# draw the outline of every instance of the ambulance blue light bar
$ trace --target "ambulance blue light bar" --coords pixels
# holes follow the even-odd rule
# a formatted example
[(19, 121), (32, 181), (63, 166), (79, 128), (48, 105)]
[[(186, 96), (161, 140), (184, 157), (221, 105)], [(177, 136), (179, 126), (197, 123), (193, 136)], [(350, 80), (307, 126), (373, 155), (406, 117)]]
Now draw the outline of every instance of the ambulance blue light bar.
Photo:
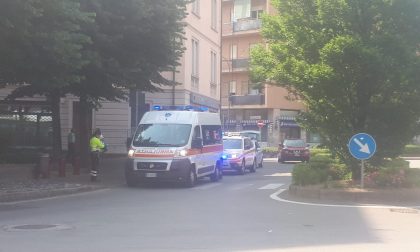
[(209, 108), (205, 107), (199, 107), (190, 105), (182, 106), (165, 106), (155, 105), (154, 107), (153, 105), (153, 110), (158, 111), (165, 111), (169, 110), (174, 111), (191, 111), (208, 112), (209, 110)]

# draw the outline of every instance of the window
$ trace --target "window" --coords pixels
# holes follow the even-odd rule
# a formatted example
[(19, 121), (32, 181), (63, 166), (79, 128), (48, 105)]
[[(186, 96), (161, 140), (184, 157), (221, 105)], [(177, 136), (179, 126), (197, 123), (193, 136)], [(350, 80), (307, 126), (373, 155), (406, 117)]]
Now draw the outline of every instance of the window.
[(212, 29), (217, 30), (217, 2), (216, 0), (212, 0), (211, 13), (211, 27)]
[(234, 21), (236, 21), (239, 19), (245, 18), (249, 18), (250, 17), (251, 5), (251, 0), (235, 0), (234, 3)]
[(195, 15), (199, 16), (200, 6), (200, 0), (195, 0), (192, 4), (192, 13), (197, 14)]
[(230, 94), (236, 94), (237, 91), (236, 82), (237, 81), (233, 80), (231, 82), (230, 80), (229, 86), (229, 90)]
[(217, 85), (217, 57), (216, 53), (212, 51), (211, 54), (211, 84), (215, 85), (216, 83)]
[(221, 126), (215, 125), (204, 125), (202, 126), (203, 136), (203, 145), (208, 145), (221, 144), (222, 142), (222, 133)]
[(193, 39), (192, 40), (192, 61), (191, 82), (191, 86), (194, 88), (198, 89), (199, 83), (199, 44), (197, 40)]
[(260, 19), (262, 18), (263, 10), (254, 10), (252, 11), (251, 12), (251, 18), (256, 19)]
[(133, 146), (138, 147), (178, 147), (185, 146), (188, 142), (190, 135), (191, 129), (191, 125), (183, 124), (141, 124), (138, 128), (136, 132), (134, 137)]
[(237, 59), (237, 46), (238, 45), (235, 44), (231, 45), (231, 59)]
[(249, 82), (248, 85), (248, 94), (253, 95), (258, 95), (260, 93), (258, 87), (257, 88), (256, 84)]

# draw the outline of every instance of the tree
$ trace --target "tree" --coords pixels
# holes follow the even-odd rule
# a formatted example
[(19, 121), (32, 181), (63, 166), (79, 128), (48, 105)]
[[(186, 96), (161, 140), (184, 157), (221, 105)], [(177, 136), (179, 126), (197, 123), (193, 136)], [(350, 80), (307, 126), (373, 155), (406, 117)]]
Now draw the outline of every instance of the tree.
[(60, 98), (63, 94), (63, 87), (72, 83), (78, 83), (83, 77), (80, 73), (81, 68), (86, 62), (81, 53), (83, 46), (89, 43), (89, 37), (80, 33), (80, 25), (91, 22), (90, 13), (81, 12), (79, 2), (74, 0), (2, 0), (0, 10), (0, 79), (2, 83), (15, 84), (21, 84), (8, 98), (13, 99), (26, 96), (42, 95), (47, 97), (51, 103), (53, 119), (53, 149), (56, 157), (61, 151), (60, 117), (59, 104)]
[[(263, 21), (263, 35), (269, 44), (267, 49), (261, 47), (252, 52), (252, 77), (257, 81), (268, 80), (288, 88), (299, 96), (308, 108), (300, 117), (300, 121), (307, 129), (319, 132), (324, 138), (328, 147), (349, 165), (353, 162), (348, 152), (347, 144), (353, 133), (364, 132), (369, 133), (376, 138), (378, 148), (375, 157), (378, 162), (385, 157), (394, 157), (401, 153), (403, 147), (418, 132), (420, 113), (420, 59), (418, 55), (420, 42), (420, 2), (415, 0), (272, 0), (279, 15), (265, 17)], [(357, 174), (355, 165), (353, 167), (354, 174)]]
[(141, 91), (160, 91), (159, 85), (169, 85), (173, 83), (161, 77), (161, 72), (170, 70), (176, 65), (184, 50), (183, 43), (184, 25), (183, 20), (186, 15), (186, 0), (128, 0), (124, 1), (106, 0), (81, 0), (83, 11), (96, 13), (95, 23), (88, 23), (83, 28), (83, 32), (92, 39), (92, 43), (84, 48), (83, 53), (89, 61), (81, 71), (84, 78), (81, 82), (74, 82), (66, 91), (80, 97), (81, 111), (86, 113), (80, 115), (80, 134), (82, 153), (85, 157), (81, 159), (86, 160), (89, 134), (86, 126), (87, 111), (98, 106), (102, 100), (115, 101), (126, 99), (127, 90), (134, 89)]

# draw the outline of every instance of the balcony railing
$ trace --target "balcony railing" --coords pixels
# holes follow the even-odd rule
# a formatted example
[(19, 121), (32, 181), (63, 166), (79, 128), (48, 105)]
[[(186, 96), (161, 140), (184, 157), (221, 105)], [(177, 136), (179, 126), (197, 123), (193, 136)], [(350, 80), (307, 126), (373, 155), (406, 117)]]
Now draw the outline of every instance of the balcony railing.
[(233, 32), (247, 31), (252, 30), (257, 30), (261, 28), (261, 23), (262, 25), (261, 19), (245, 18), (247, 19), (239, 19), (238, 21), (234, 22), (233, 23)]
[(222, 71), (225, 72), (233, 72), (248, 71), (249, 67), (249, 60), (248, 58), (244, 58), (242, 59), (224, 60), (223, 59), (222, 66)]
[(239, 105), (264, 105), (265, 103), (265, 95), (261, 94), (256, 94), (258, 95), (243, 95), (245, 96), (234, 95), (230, 97), (232, 106)]

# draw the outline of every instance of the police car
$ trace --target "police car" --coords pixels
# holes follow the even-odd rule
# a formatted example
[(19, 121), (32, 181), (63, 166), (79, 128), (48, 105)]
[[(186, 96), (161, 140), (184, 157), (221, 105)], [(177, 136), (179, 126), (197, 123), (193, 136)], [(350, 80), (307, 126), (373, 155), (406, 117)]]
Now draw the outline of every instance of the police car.
[(225, 132), (223, 138), (223, 147), (224, 151), (222, 157), (223, 160), (222, 171), (235, 171), (242, 175), (248, 170), (255, 173), (257, 165), (256, 152), (256, 147), (254, 142), (248, 137), (241, 136), (239, 133), (235, 133)]

